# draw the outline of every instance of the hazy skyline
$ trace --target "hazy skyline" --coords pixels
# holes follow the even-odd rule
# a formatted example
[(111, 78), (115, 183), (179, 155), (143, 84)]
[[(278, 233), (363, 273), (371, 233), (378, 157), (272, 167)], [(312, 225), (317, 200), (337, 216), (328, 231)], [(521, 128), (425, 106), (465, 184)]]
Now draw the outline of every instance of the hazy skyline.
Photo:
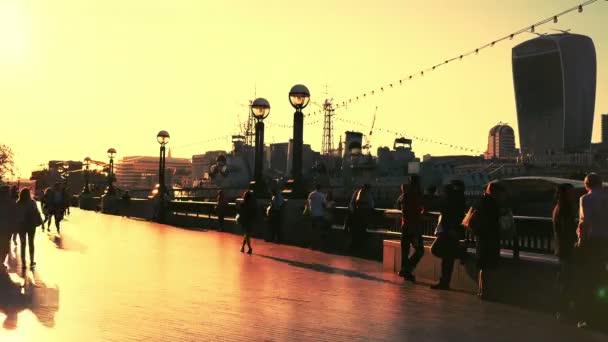
[[(424, 2), (383, 0), (374, 2), (313, 0), (301, 3), (286, 3), (282, 1), (156, 1), (80, 0), (26, 1), (0, 0), (0, 109), (8, 130), (0, 142), (11, 146), (23, 178), (38, 164), (54, 159), (81, 160), (87, 156), (104, 161), (107, 148), (116, 147), (119, 157), (130, 155), (157, 155), (156, 133), (163, 128), (171, 133), (170, 148), (238, 132), (238, 119), (245, 120), (247, 113), (246, 103), (255, 95), (269, 99), (272, 108), (267, 123), (291, 124), (293, 111), (286, 96), (292, 84), (303, 83), (309, 87), (314, 102), (323, 103), (326, 83), (330, 96), (338, 102), (398, 79), (483, 44), (580, 3), (568, 0), (551, 0), (498, 2), (477, 0)], [(534, 36), (528, 33), (443, 68), (405, 85), (335, 111), (339, 117), (371, 125), (374, 108), (378, 106), (377, 126), (481, 150), (486, 148), (488, 130), (499, 121), (511, 123), (517, 133), (516, 113), (511, 70), (511, 47)], [(608, 3), (602, 1), (585, 8), (584, 13), (572, 13), (536, 30), (551, 33), (552, 27), (590, 36), (595, 42), (598, 65), (596, 106), (593, 140), (600, 141), (600, 113), (608, 113), (608, 66), (606, 60), (608, 33), (602, 26), (608, 14)], [(173, 157), (187, 157), (210, 149), (229, 149), (229, 138), (185, 148), (173, 148)], [(414, 140), (413, 147), (418, 156), (463, 153), (440, 145)], [(320, 151), (322, 122), (305, 126), (304, 140)], [(266, 143), (285, 141), (291, 137), (291, 129), (269, 125), (266, 131)], [(395, 136), (374, 131), (372, 146), (391, 145)], [(350, 129), (366, 132), (370, 129), (347, 125), (336, 119), (335, 145), (341, 132)], [(318, 109), (312, 104), (304, 113)]]

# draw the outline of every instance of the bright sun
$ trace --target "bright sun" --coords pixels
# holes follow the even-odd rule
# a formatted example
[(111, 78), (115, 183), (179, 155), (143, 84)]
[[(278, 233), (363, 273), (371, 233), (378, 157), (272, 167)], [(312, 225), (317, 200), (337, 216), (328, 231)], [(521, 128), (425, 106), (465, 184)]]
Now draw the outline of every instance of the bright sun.
[(17, 0), (0, 0), (0, 64), (10, 64), (23, 62), (28, 50), (30, 44), (31, 28), (31, 21), (23, 6), (22, 2)]

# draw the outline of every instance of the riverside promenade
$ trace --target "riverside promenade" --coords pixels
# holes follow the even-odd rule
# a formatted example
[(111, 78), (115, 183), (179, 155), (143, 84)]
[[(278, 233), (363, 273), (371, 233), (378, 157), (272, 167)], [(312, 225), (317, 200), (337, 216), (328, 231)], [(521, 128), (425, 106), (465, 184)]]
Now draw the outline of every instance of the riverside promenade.
[[(471, 294), (453, 291), (432, 291), (424, 284), (405, 283), (396, 275), (382, 272), (382, 263), (350, 257), (332, 255), (301, 248), (253, 240), (253, 256), (240, 253), (240, 236), (201, 230), (189, 230), (138, 220), (74, 209), (63, 225), (61, 238), (37, 231), (37, 271), (29, 274), (23, 295), (10, 288), (0, 292), (0, 341), (350, 341), (607, 341), (608, 337), (600, 333), (557, 324), (549, 315), (502, 304), (481, 302)], [(12, 273), (21, 266), (12, 261)]]

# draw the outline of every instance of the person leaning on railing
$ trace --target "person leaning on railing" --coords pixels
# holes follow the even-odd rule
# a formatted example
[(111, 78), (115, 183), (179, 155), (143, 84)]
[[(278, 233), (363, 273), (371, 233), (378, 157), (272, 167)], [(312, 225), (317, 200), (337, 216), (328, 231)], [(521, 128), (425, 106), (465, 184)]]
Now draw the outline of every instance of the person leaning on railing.
[(577, 226), (576, 207), (577, 198), (573, 187), (570, 183), (559, 184), (556, 193), (556, 204), (553, 210), (552, 217), (554, 237), (555, 254), (559, 259), (560, 268), (558, 280), (559, 284), (559, 296), (556, 314), (556, 319), (561, 319), (568, 309), (570, 303), (573, 298), (573, 273), (574, 271), (573, 254), (577, 238), (576, 233)]
[(606, 301), (608, 296), (608, 194), (602, 186), (602, 179), (598, 174), (592, 173), (586, 177), (584, 182), (587, 193), (580, 198), (579, 213), (579, 223), (577, 231), (578, 238), (577, 247), (577, 268), (580, 272), (578, 283), (582, 285), (578, 308), (579, 327), (586, 327), (589, 320), (605, 319), (605, 310), (608, 305)]
[(438, 283), (431, 286), (432, 289), (445, 290), (449, 289), (455, 261), (457, 259), (465, 260), (466, 250), (460, 244), (460, 240), (464, 239), (464, 230), (461, 224), (465, 214), (466, 207), (464, 193), (464, 186), (460, 183), (455, 182), (445, 186), (440, 204), (440, 208), (441, 214), (436, 233), (437, 237), (431, 249), (431, 252), (442, 259), (441, 268), (441, 277)]

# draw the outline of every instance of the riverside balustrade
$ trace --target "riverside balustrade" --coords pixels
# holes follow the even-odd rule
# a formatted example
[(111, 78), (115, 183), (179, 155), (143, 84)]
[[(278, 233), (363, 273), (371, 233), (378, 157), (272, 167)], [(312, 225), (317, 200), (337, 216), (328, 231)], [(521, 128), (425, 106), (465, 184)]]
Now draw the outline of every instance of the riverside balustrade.
[[(513, 250), (513, 259), (518, 259), (520, 251), (544, 254), (550, 254), (554, 252), (552, 223), (551, 218), (541, 217), (515, 216), (515, 232), (513, 238), (501, 241), (501, 248), (508, 250)], [(182, 196), (170, 201), (168, 209), (174, 217), (187, 217), (193, 219), (207, 219), (216, 220), (215, 210), (216, 202), (212, 201), (197, 201), (192, 199), (200, 196)], [(395, 239), (399, 239), (401, 232), (401, 212), (396, 209), (374, 209), (367, 219), (368, 226), (367, 231), (371, 234), (383, 234)], [(129, 203), (123, 202), (121, 213), (125, 216), (138, 217), (146, 219), (151, 219), (153, 212), (153, 206), (154, 200), (150, 199), (132, 198)], [(439, 216), (439, 212), (425, 212), (423, 216), (423, 233), (426, 241), (432, 241)], [(350, 210), (346, 207), (335, 207), (332, 212), (333, 216), (332, 229), (337, 230), (344, 230), (346, 219)], [(228, 204), (225, 217), (227, 221), (235, 221), (236, 213), (236, 203), (232, 202)], [(475, 247), (475, 236), (467, 230), (464, 242), (470, 247)], [(260, 215), (267, 204), (260, 203)]]

